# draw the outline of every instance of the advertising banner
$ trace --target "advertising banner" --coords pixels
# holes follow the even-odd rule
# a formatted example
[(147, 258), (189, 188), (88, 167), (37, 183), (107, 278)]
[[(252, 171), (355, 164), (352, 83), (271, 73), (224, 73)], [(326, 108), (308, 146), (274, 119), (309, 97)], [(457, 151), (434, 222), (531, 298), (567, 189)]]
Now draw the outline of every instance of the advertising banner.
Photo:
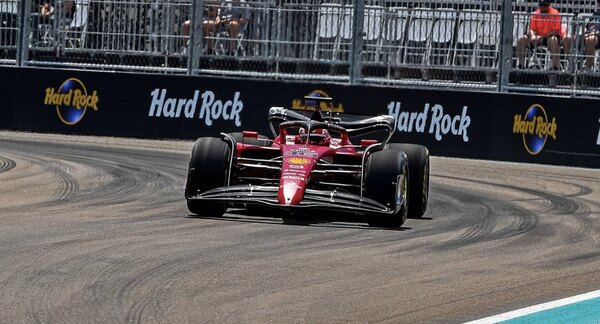
[(596, 167), (600, 166), (600, 100), (461, 91), (357, 86), (321, 83), (323, 84), (193, 76), (136, 74), (24, 68), (0, 68), (0, 73), (13, 81), (1, 90), (4, 99), (0, 112), (0, 127), (22, 131), (164, 139), (194, 139), (204, 136), (218, 136), (220, 132), (236, 132), (244, 130), (254, 130), (270, 137), (267, 120), (269, 108), (274, 106), (303, 110), (303, 96), (314, 94), (333, 98), (333, 111), (374, 115), (389, 114), (396, 118), (396, 129), (392, 141), (418, 143), (428, 147), (432, 155)]

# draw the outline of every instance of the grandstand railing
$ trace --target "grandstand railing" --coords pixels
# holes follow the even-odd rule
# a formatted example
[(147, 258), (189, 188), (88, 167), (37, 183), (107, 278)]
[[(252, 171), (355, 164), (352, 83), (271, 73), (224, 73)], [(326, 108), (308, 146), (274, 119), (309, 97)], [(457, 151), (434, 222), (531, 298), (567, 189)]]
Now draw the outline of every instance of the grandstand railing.
[[(31, 0), (0, 0), (0, 64), (13, 65), (156, 73), (205, 74), (255, 77), (259, 78), (427, 87), (468, 88), (491, 91), (510, 91), (558, 94), (568, 96), (600, 96), (600, 54), (596, 51), (594, 68), (590, 71), (584, 69), (583, 30), (595, 8), (595, 0), (556, 0), (552, 5), (560, 11), (564, 28), (573, 39), (569, 56), (561, 53), (561, 71), (547, 71), (548, 52), (529, 53), (527, 69), (516, 69), (516, 39), (527, 31), (531, 13), (537, 8), (537, 2), (500, 0), (366, 0), (298, 0), (232, 1), (232, 6), (247, 9), (249, 22), (236, 39), (230, 39), (225, 28), (217, 28), (216, 32), (203, 37), (202, 29), (205, 13), (209, 7), (219, 8), (223, 0), (75, 0), (75, 12), (66, 12), (69, 0), (55, 0), (52, 18), (41, 18)], [(184, 34), (184, 22), (192, 20), (190, 36)]]

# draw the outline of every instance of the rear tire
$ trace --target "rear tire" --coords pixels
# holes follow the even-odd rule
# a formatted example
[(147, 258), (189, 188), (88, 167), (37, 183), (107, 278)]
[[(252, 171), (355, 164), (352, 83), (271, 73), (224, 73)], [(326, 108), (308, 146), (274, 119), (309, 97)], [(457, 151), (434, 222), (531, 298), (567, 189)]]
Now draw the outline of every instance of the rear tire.
[(226, 210), (225, 204), (208, 202), (199, 200), (189, 199), (203, 192), (226, 185), (232, 151), (229, 145), (221, 139), (209, 137), (197, 139), (194, 145), (192, 151), (188, 169), (188, 173), (185, 190), (185, 195), (189, 211), (197, 215), (216, 216), (222, 216)]
[(428, 202), (429, 180), (429, 153), (427, 148), (421, 145), (413, 144), (405, 144), (393, 143), (385, 146), (390, 149), (404, 152), (408, 158), (409, 168), (409, 177), (410, 181), (409, 186), (409, 207), (408, 214), (409, 218), (422, 218), (426, 211)]
[[(401, 226), (406, 220), (409, 206), (408, 193), (409, 195), (408, 186), (409, 180), (408, 165), (404, 154), (401, 151), (384, 149), (373, 153), (369, 156), (365, 166), (364, 195), (368, 198), (375, 200), (391, 208), (396, 208), (397, 196), (402, 195), (402, 205), (397, 212), (391, 215), (369, 215), (367, 221), (370, 226), (385, 227), (391, 227), (396, 228)], [(396, 183), (400, 180), (400, 184)], [(398, 176), (401, 176), (399, 180)]]

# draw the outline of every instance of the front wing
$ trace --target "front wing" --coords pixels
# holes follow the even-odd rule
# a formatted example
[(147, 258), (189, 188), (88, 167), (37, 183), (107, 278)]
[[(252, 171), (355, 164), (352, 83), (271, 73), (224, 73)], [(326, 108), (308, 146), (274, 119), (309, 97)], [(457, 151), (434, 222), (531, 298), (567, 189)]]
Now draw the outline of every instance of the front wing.
[(196, 196), (189, 197), (188, 200), (200, 200), (212, 202), (218, 202), (234, 204), (252, 204), (285, 209), (289, 210), (298, 209), (317, 209), (334, 210), (343, 212), (363, 214), (392, 214), (396, 211), (372, 199), (335, 190), (322, 190), (306, 189), (303, 201), (296, 205), (282, 205), (277, 201), (278, 187), (274, 186), (234, 185), (232, 186), (220, 187), (205, 192)]

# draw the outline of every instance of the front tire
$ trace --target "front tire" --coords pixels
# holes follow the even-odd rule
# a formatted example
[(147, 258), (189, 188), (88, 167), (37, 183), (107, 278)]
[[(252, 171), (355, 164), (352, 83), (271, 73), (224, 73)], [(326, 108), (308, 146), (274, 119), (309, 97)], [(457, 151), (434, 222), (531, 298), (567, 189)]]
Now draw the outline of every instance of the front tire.
[[(408, 195), (409, 169), (404, 153), (396, 150), (389, 150), (385, 149), (373, 153), (369, 156), (365, 166), (364, 192), (364, 196), (377, 201), (389, 207), (397, 209), (396, 213), (389, 215), (369, 215), (367, 221), (370, 226), (398, 228), (407, 220), (409, 205)], [(402, 197), (402, 206), (396, 206), (399, 195)]]
[(197, 140), (193, 147), (189, 164), (185, 191), (185, 195), (189, 211), (195, 214), (218, 217), (223, 215), (226, 210), (226, 206), (222, 203), (215, 203), (198, 200), (189, 199), (208, 190), (227, 185), (227, 181), (232, 150), (228, 144), (219, 138), (205, 137)]
[(422, 218), (426, 211), (428, 202), (429, 182), (429, 166), (430, 166), (428, 149), (424, 146), (415, 144), (407, 144), (394, 143), (386, 145), (386, 148), (403, 152), (406, 154), (410, 168), (409, 171), (409, 177), (410, 181), (409, 186), (409, 209), (408, 214), (409, 218)]

